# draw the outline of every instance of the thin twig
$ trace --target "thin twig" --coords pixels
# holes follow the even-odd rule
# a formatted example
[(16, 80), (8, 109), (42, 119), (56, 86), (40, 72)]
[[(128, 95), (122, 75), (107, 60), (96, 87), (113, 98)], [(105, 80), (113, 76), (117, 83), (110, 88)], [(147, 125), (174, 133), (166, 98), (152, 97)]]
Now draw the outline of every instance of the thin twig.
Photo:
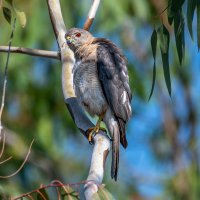
[[(0, 138), (1, 136), (3, 138), (1, 151), (0, 152), (0, 159), (2, 157), (5, 147), (5, 133), (2, 127)], [(1, 141), (1, 140), (0, 139), (0, 141)]]
[(28, 152), (23, 162), (19, 168), (17, 169), (19, 170), (17, 170), (13, 173), (7, 176), (0, 176), (0, 178), (4, 179), (12, 177), (18, 173), (24, 166), (27, 161), (30, 154), (31, 150), (34, 140), (35, 139), (33, 139), (28, 150)]
[[(20, 47), (11, 47), (10, 49), (10, 53), (16, 53), (29, 55), (33, 56), (44, 57), (55, 59), (61, 60), (60, 59), (60, 53), (57, 51), (49, 51), (45, 50), (35, 49)], [(0, 46), (0, 52), (8, 52), (9, 50), (9, 46)]]
[(12, 156), (11, 156), (6, 159), (2, 161), (0, 161), (0, 165), (12, 159)]
[[(62, 188), (66, 186), (70, 187), (79, 185), (79, 186), (93, 181), (89, 180), (87, 180), (75, 183), (65, 184), (59, 181), (59, 180), (55, 180), (53, 181), (48, 185), (43, 185), (37, 189), (34, 190), (30, 192), (24, 194), (15, 198), (12, 198), (12, 200), (16, 200), (21, 199), (24, 197), (30, 196), (33, 195), (33, 194), (38, 192), (38, 190), (40, 190), (45, 189), (43, 190), (50, 188)], [(66, 194), (68, 194), (68, 192), (69, 191), (65, 190)], [(95, 184), (99, 187), (101, 186), (96, 183)]]
[(41, 196), (43, 200), (46, 200), (45, 196), (39, 191), (39, 188), (36, 192), (40, 195), (40, 198)]
[(12, 41), (14, 34), (16, 19), (15, 17), (13, 24), (12, 29), (12, 30), (9, 43), (8, 50), (7, 58), (5, 67), (4, 76), (3, 90), (2, 95), (1, 105), (0, 112), (0, 140), (1, 142), (2, 130), (3, 128), (1, 118), (2, 120), (2, 115), (4, 107), (5, 101), (6, 88), (7, 82), (8, 64), (9, 62), (10, 52)]
[(83, 27), (83, 29), (88, 30), (89, 30), (92, 24), (94, 19), (100, 3), (100, 0), (93, 0), (93, 2), (91, 6), (89, 11), (88, 16), (85, 23)]

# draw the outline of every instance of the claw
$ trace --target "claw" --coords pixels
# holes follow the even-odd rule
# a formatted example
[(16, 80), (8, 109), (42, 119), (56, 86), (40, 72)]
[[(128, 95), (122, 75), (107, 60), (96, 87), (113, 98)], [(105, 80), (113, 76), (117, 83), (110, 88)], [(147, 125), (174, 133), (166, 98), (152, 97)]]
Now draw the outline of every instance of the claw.
[(105, 132), (106, 132), (106, 129), (96, 125), (95, 127), (92, 127), (87, 130), (88, 134), (89, 132), (88, 139), (88, 140), (90, 144), (94, 144), (92, 142), (93, 137), (97, 136), (95, 135), (98, 134), (99, 130), (101, 130)]
[(92, 141), (93, 137), (95, 137), (95, 136), (99, 131), (100, 130), (104, 131), (105, 133), (106, 131), (106, 129), (101, 127), (100, 128), (100, 124), (103, 118), (104, 114), (103, 114), (101, 115), (100, 115), (98, 120), (95, 126), (88, 129), (87, 132), (88, 134), (89, 132), (88, 139), (89, 143), (92, 144), (93, 144)]

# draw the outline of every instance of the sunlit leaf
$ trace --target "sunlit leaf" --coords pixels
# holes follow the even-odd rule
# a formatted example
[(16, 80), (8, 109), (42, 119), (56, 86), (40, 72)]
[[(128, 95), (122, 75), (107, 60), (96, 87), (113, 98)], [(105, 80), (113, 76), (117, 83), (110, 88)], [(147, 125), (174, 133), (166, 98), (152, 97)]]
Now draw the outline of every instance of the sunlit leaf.
[(198, 0), (197, 3), (197, 36), (198, 50), (200, 49), (200, 1)]
[(187, 7), (187, 23), (189, 32), (192, 39), (193, 39), (193, 32), (192, 25), (194, 14), (195, 9), (196, 5), (196, 0), (188, 0)]
[(49, 200), (48, 194), (47, 193), (45, 189), (43, 188), (39, 189), (37, 191), (37, 200)]
[(156, 56), (157, 40), (157, 33), (155, 29), (154, 30), (151, 37), (151, 44), (152, 52), (154, 60), (153, 71), (153, 77), (151, 90), (150, 95), (148, 100), (150, 100), (151, 97), (153, 93), (155, 83), (156, 75)]
[(11, 11), (9, 8), (5, 7), (3, 7), (3, 14), (8, 23), (11, 24), (11, 20), (12, 16)]
[(18, 20), (19, 18), (20, 25), (24, 28), (26, 24), (26, 16), (24, 12), (18, 11), (15, 10)]
[(160, 47), (162, 59), (163, 65), (164, 76), (167, 88), (170, 96), (171, 96), (171, 80), (170, 76), (169, 61), (169, 46), (170, 38), (169, 33), (165, 26), (163, 25), (159, 27), (158, 31), (158, 35)]
[(174, 18), (174, 29), (176, 44), (178, 56), (180, 64), (182, 64), (183, 58), (184, 58), (185, 46), (184, 29), (184, 20), (182, 12), (182, 10), (179, 10), (176, 14)]
[(114, 200), (114, 198), (112, 196), (105, 187), (101, 186), (99, 186), (98, 191), (98, 193), (97, 193), (99, 197), (99, 199), (108, 200)]

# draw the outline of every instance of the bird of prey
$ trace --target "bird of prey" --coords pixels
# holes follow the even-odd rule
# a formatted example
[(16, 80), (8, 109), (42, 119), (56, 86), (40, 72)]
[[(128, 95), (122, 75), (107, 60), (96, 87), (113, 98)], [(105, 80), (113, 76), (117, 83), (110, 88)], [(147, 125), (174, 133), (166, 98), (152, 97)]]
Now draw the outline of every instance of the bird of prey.
[(126, 60), (119, 48), (109, 40), (102, 38), (96, 38), (92, 36), (92, 34), (85, 30), (77, 28), (72, 28), (66, 33), (65, 37), (69, 48), (73, 51), (75, 58), (75, 63), (73, 69), (73, 82), (76, 95), (80, 103), (91, 116), (97, 115), (99, 119), (95, 127), (89, 128), (89, 136), (88, 140), (91, 142), (93, 134), (99, 132), (101, 120), (105, 123), (112, 140), (112, 154), (111, 177), (117, 180), (119, 160), (119, 144), (120, 142), (125, 149), (128, 144), (126, 139), (125, 126), (132, 114), (131, 103), (132, 96), (129, 84), (129, 78), (126, 65)]

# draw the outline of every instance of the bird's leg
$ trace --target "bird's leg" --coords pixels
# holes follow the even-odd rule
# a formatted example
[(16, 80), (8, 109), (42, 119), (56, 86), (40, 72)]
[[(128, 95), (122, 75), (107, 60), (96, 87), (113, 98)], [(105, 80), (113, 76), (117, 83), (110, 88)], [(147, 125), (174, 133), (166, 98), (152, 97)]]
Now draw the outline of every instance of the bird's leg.
[(89, 132), (88, 139), (89, 143), (92, 143), (92, 137), (96, 135), (99, 131), (100, 130), (105, 131), (106, 133), (106, 129), (101, 127), (100, 126), (101, 122), (103, 118), (104, 114), (100, 115), (98, 120), (95, 126), (96, 127), (92, 127), (87, 130), (88, 134)]

